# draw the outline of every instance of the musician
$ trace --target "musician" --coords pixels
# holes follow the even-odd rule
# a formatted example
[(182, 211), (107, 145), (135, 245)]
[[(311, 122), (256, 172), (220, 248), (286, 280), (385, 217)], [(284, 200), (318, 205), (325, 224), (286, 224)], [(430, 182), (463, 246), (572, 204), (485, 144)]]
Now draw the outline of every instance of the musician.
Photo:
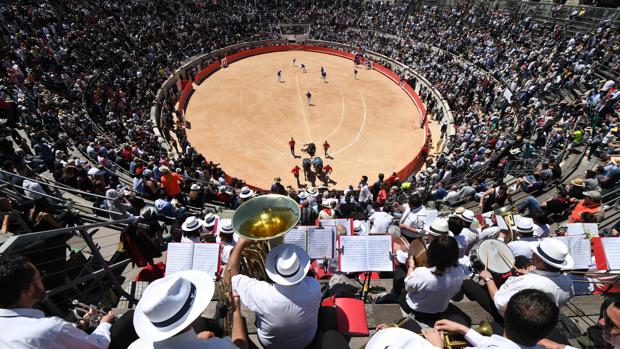
[(284, 244), (278, 245), (271, 250), (265, 259), (265, 271), (274, 284), (254, 279), (240, 273), (240, 262), (243, 249), (254, 242), (241, 237), (232, 252), (228, 264), (227, 271), (233, 290), (238, 293), (243, 304), (256, 313), (256, 327), (259, 340), (263, 347), (270, 348), (304, 348), (312, 342), (318, 327), (318, 313), (322, 296), (319, 283), (316, 279), (306, 276), (310, 268), (310, 258), (304, 250), (291, 244)]
[(599, 322), (603, 327), (603, 337), (607, 343), (613, 346), (614, 349), (620, 349), (620, 298), (616, 298), (605, 310), (603, 318)]
[(404, 212), (400, 220), (399, 226), (401, 229), (401, 233), (409, 239), (412, 239), (417, 237), (424, 233), (422, 228), (418, 228), (421, 222), (423, 224), (426, 213), (426, 209), (422, 202), (421, 197), (417, 194), (413, 194), (408, 197), (408, 208)]
[[(435, 346), (417, 334), (407, 329), (390, 327), (390, 328), (381, 329), (374, 335), (371, 338), (365, 346), (366, 349), (404, 348), (427, 349), (440, 349), (436, 346)], [(444, 348), (442, 344), (440, 348)]]
[(107, 348), (110, 344), (110, 328), (116, 316), (111, 312), (102, 317), (98, 326), (90, 335), (68, 322), (56, 317), (45, 317), (44, 313), (33, 307), (44, 299), (46, 294), (42, 281), (44, 276), (34, 265), (21, 256), (0, 256), (0, 327), (2, 331), (0, 338), (0, 348), (46, 348), (53, 349), (76, 348), (84, 349)]
[(183, 234), (181, 238), (181, 242), (186, 242), (201, 243), (201, 236), (204, 225), (204, 221), (201, 220), (194, 216), (188, 216), (185, 220), (181, 227)]
[[(513, 253), (516, 259), (516, 267), (523, 267), (532, 259), (532, 250), (530, 247), (531, 243), (539, 241), (539, 239), (534, 236), (534, 227), (532, 219), (526, 218), (522, 218), (517, 220), (515, 227), (513, 227), (513, 231), (517, 236), (518, 239), (507, 244)], [(526, 260), (526, 261), (519, 263), (519, 256)]]
[(221, 252), (221, 256), (222, 264), (226, 264), (228, 263), (231, 252), (236, 244), (236, 242), (234, 239), (234, 230), (231, 219), (220, 219), (217, 227), (218, 235), (215, 242), (221, 243), (222, 248)]
[(468, 327), (449, 320), (440, 320), (435, 323), (434, 330), (423, 332), (424, 336), (436, 347), (444, 348), (444, 339), (438, 331), (445, 331), (464, 335), (471, 348), (495, 348), (510, 349), (533, 348), (545, 348), (537, 345), (539, 341), (549, 335), (554, 328), (559, 318), (559, 308), (545, 292), (533, 289), (525, 289), (515, 294), (508, 303), (505, 310), (505, 326), (503, 336), (494, 335), (486, 337)]
[[(401, 299), (400, 306), (406, 313), (414, 314), (417, 321), (432, 326), (439, 319), (450, 319), (466, 326), (470, 325), (471, 319), (462, 311), (449, 302), (458, 293), (466, 273), (465, 267), (459, 265), (458, 260), (459, 251), (457, 242), (451, 237), (445, 234), (434, 237), (428, 246), (426, 266), (416, 266), (412, 255), (407, 259), (407, 275), (405, 279), (405, 289), (408, 293)], [(429, 232), (433, 232), (434, 228), (432, 224)]]
[(213, 296), (215, 287), (211, 278), (202, 271), (189, 270), (179, 272), (153, 282), (146, 288), (133, 314), (133, 324), (139, 338), (130, 345), (128, 349), (173, 348), (247, 348), (248, 341), (237, 297), (235, 297), (234, 304), (232, 331), (231, 337), (221, 338), (214, 337), (212, 333), (204, 332), (196, 333), (193, 326), (199, 319), (209, 304)]
[(464, 225), (459, 234), (455, 234), (455, 238), (459, 246), (460, 253), (460, 257), (470, 254), (468, 253), (478, 240), (478, 232), (476, 229), (472, 228), (475, 218), (473, 211), (465, 209), (461, 210), (455, 210), (454, 216), (458, 218), (462, 221)]
[(531, 245), (533, 270), (529, 271), (521, 269), (519, 271), (520, 275), (509, 277), (499, 289), (496, 285), (493, 276), (489, 271), (485, 270), (480, 273), (480, 277), (486, 282), (486, 286), (481, 286), (473, 280), (464, 280), (462, 289), (469, 299), (477, 301), (499, 324), (504, 322), (502, 314), (510, 298), (519, 291), (529, 288), (538, 289), (550, 295), (558, 307), (563, 306), (574, 294), (571, 278), (560, 273), (562, 269), (571, 269), (574, 263), (565, 244), (557, 239), (544, 239), (540, 243)]

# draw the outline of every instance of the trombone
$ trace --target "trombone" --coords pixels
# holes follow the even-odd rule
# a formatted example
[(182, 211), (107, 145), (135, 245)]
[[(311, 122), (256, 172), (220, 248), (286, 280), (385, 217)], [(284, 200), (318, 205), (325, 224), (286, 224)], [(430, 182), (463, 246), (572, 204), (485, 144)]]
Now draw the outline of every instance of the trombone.
[[(78, 301), (77, 299), (74, 299), (71, 304), (73, 305), (73, 313), (78, 321), (84, 320), (89, 322), (90, 327), (97, 327), (100, 321), (103, 316), (107, 315), (106, 312), (93, 305), (87, 305)], [(89, 316), (89, 312), (94, 311), (95, 314)]]

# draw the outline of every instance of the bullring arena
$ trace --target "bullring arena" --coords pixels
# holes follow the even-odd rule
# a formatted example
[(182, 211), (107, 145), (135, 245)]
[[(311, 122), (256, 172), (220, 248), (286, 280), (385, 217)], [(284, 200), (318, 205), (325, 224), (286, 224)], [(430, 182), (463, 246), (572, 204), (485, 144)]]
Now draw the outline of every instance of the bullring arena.
[[(220, 163), (230, 176), (242, 178), (251, 185), (268, 189), (275, 177), (283, 176), (283, 184), (297, 186), (290, 170), (296, 165), (301, 167), (302, 159), (310, 156), (301, 152), (302, 145), (311, 142), (317, 145), (317, 155), (334, 169), (330, 177), (330, 185), (337, 188), (345, 188), (358, 182), (361, 174), (388, 173), (397, 172), (406, 167), (417, 155), (425, 141), (425, 129), (420, 127), (421, 109), (412, 96), (386, 75), (375, 69), (369, 70), (361, 65), (356, 68), (358, 72), (355, 80), (353, 60), (330, 54), (295, 50), (262, 54), (242, 59), (233, 63), (210, 76), (196, 88), (187, 105), (184, 118), (192, 125), (187, 131), (189, 142), (210, 161)], [(320, 180), (311, 183), (312, 177), (305, 181), (302, 173), (300, 177), (302, 187), (322, 185)], [(296, 140), (295, 157), (290, 152), (288, 142), (291, 136)], [(327, 70), (327, 83), (321, 79), (320, 66)], [(331, 145), (326, 159), (322, 145), (326, 141)], [(308, 106), (306, 94), (309, 90), (312, 95), (312, 105)], [(282, 82), (277, 82), (277, 70), (282, 70)], [(306, 66), (306, 73), (301, 71), (301, 63)]]

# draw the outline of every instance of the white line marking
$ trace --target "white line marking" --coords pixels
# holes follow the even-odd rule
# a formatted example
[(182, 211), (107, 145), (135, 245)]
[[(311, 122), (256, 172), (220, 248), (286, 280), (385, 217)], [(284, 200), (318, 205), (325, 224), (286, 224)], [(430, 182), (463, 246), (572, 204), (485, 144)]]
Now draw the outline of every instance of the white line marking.
[[(335, 133), (336, 133), (343, 123), (345, 112), (345, 101), (341, 85), (339, 85), (339, 90), (341, 95), (342, 105), (341, 113), (339, 122), (335, 129), (333, 130), (326, 136), (323, 138), (326, 140)], [(313, 143), (318, 143), (319, 141), (317, 140)]]
[(333, 153), (330, 155), (336, 155), (347, 149), (357, 142), (361, 135), (364, 129), (367, 117), (367, 109), (365, 99), (362, 93), (358, 89), (358, 94), (359, 94), (363, 104), (364, 110), (364, 114), (362, 124), (356, 136), (348, 145)]
[[(312, 139), (310, 128), (308, 123), (308, 119), (305, 112), (305, 107), (300, 87), (299, 80), (300, 71), (298, 71), (295, 75), (296, 80), (296, 84), (298, 95), (299, 103), (302, 115), (304, 122), (305, 129), (307, 134), (307, 139)], [(305, 98), (305, 93), (304, 96)]]

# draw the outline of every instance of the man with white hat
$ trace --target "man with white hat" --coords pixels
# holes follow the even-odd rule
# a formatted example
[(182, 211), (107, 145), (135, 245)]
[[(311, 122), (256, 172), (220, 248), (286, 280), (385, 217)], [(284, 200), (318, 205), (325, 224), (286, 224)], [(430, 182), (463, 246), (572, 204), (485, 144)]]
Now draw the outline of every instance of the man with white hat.
[(460, 258), (464, 256), (469, 255), (469, 252), (478, 240), (478, 236), (477, 232), (473, 229), (471, 227), (475, 219), (475, 216), (472, 210), (463, 209), (459, 210), (457, 209), (453, 215), (458, 218), (462, 221), (463, 227), (458, 235), (454, 236), (459, 246), (460, 251), (459, 256)]
[(315, 279), (306, 276), (310, 266), (310, 258), (304, 250), (297, 246), (289, 244), (276, 245), (269, 253), (265, 259), (265, 265), (266, 273), (273, 283), (262, 281), (240, 274), (240, 262), (243, 249), (254, 242), (241, 237), (236, 247), (231, 254), (229, 261), (226, 280), (230, 281), (233, 290), (238, 293), (242, 301), (248, 308), (256, 313), (256, 323), (258, 338), (263, 347), (270, 348), (304, 348), (312, 342), (318, 327), (318, 315), (321, 299), (320, 283)]
[(242, 203), (248, 200), (253, 197), (254, 197), (255, 193), (253, 190), (246, 186), (244, 186), (243, 188), (242, 186), (240, 193), (239, 192), (240, 203)]
[(436, 218), (432, 223), (427, 231), (428, 235), (427, 234), (428, 240), (428, 245), (434, 238), (442, 236), (447, 236), (454, 237), (453, 233), (449, 231), (449, 226), (448, 221), (444, 218)]
[(499, 289), (496, 285), (491, 272), (485, 270), (480, 273), (480, 278), (486, 282), (486, 287), (482, 287), (472, 280), (464, 280), (463, 285), (463, 290), (469, 299), (477, 301), (487, 312), (492, 315), (496, 322), (503, 323), (503, 314), (507, 303), (514, 294), (522, 290), (530, 288), (537, 289), (550, 295), (558, 307), (563, 306), (574, 294), (572, 279), (560, 273), (562, 269), (571, 269), (574, 263), (567, 247), (562, 241), (556, 239), (548, 238), (536, 243), (529, 245), (532, 250), (532, 263), (535, 269), (531, 271), (519, 270), (522, 275), (509, 277)]
[(204, 224), (204, 228), (202, 236), (205, 238), (207, 242), (215, 242), (217, 225), (220, 217), (210, 212), (205, 215), (203, 220)]
[[(517, 224), (511, 229), (517, 234), (518, 240), (512, 241), (508, 243), (508, 245), (512, 251), (515, 257), (521, 256), (527, 258), (528, 262), (532, 257), (532, 250), (529, 245), (540, 240), (534, 236), (534, 228), (533, 219), (526, 217), (518, 217), (515, 223)], [(519, 263), (516, 263), (518, 267)]]
[(324, 201), (323, 205), (324, 207), (319, 213), (319, 219), (332, 219), (336, 217), (336, 209), (338, 201), (334, 198), (329, 198)]
[(216, 238), (216, 242), (221, 243), (222, 246), (221, 255), (222, 264), (227, 264), (231, 253), (236, 244), (234, 237), (234, 231), (231, 219), (220, 219), (218, 223), (217, 230), (218, 235)]
[(194, 216), (188, 216), (184, 222), (181, 227), (183, 234), (180, 242), (186, 242), (201, 243), (201, 235), (204, 224), (203, 221)]
[(247, 348), (247, 334), (244, 328), (237, 296), (236, 304), (233, 314), (232, 338), (222, 338), (212, 337), (204, 340), (201, 334), (196, 334), (192, 325), (201, 315), (205, 311), (213, 296), (215, 288), (213, 281), (207, 274), (201, 271), (189, 270), (176, 273), (153, 282), (146, 288), (134, 312), (133, 324), (136, 332), (140, 338), (130, 345), (128, 349), (138, 349), (159, 348), (163, 349), (182, 348)]
[(353, 225), (353, 235), (368, 235), (367, 226), (365, 223), (359, 220), (354, 220)]

